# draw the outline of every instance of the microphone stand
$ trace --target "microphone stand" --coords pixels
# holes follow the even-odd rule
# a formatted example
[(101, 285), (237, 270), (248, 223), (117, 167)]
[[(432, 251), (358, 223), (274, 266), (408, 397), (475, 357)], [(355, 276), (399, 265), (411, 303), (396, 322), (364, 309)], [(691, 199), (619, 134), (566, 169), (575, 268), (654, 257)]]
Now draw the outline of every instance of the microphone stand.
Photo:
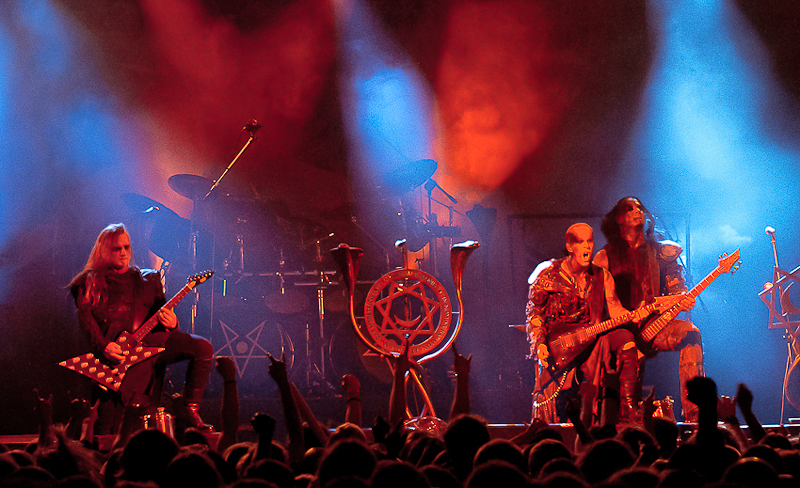
[(254, 133), (262, 126), (255, 124), (250, 124), (243, 130), (249, 130), (249, 138), (239, 152), (229, 164), (217, 180), (216, 179), (211, 187), (202, 199), (203, 201), (210, 196), (214, 189), (220, 184), (222, 180), (244, 152), (255, 139)]
[(773, 230), (772, 232), (769, 232), (773, 249), (774, 258), (775, 262), (775, 268), (779, 268), (778, 259), (778, 257), (776, 245), (776, 234)]
[[(200, 199), (201, 203), (207, 199), (244, 152), (255, 139), (255, 132), (262, 127), (253, 118), (243, 129), (249, 131), (249, 138), (241, 149), (218, 178), (213, 183), (205, 195)], [(194, 218), (191, 218), (190, 227), (192, 262), (192, 269), (196, 272), (197, 258), (197, 240), (198, 236), (194, 224)], [(196, 334), (196, 320), (199, 300), (199, 296), (196, 286), (193, 290), (194, 296), (191, 309), (191, 330), (192, 334)], [(212, 248), (212, 270), (215, 266), (216, 248), (216, 212), (214, 212), (214, 222)], [(210, 302), (210, 318), (209, 331), (213, 330), (214, 302), (215, 294), (213, 285), (210, 292), (211, 293)], [(243, 240), (239, 240), (240, 251), (243, 253)], [(197, 201), (193, 201), (193, 217), (195, 208)], [(241, 264), (243, 265), (243, 254)]]
[[(790, 328), (789, 324), (784, 324), (786, 333), (787, 345), (787, 359), (782, 387), (781, 406), (781, 425), (783, 425), (788, 385), (791, 369), (796, 355), (794, 346), (796, 346), (796, 333)], [(773, 273), (773, 278), (774, 290), (772, 288), (773, 298), (777, 295), (782, 302), (783, 293), (783, 289), (782, 285), (777, 283), (782, 280), (779, 277), (782, 271), (779, 267), (778, 257), (776, 243), (776, 234), (774, 230), (769, 227), (765, 230), (770, 237), (773, 250), (775, 265)], [(783, 307), (781, 302), (781, 309)]]

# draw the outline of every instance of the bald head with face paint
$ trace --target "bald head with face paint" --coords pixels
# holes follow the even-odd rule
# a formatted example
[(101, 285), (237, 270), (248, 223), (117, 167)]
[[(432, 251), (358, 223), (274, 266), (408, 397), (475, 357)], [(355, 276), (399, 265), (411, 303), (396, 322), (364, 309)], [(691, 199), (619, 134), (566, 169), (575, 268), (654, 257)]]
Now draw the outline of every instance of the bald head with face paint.
[(594, 240), (592, 227), (585, 223), (577, 223), (570, 226), (566, 232), (566, 248), (570, 256), (570, 260), (576, 265), (582, 268), (588, 267), (591, 262), (595, 244)]

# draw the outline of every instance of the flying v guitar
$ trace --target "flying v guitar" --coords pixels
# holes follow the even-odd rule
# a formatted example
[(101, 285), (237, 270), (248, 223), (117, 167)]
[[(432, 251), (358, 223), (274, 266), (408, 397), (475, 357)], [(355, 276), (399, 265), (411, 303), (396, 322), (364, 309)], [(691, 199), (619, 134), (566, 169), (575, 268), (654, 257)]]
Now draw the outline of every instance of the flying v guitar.
[[(165, 348), (144, 346), (140, 343), (144, 338), (158, 323), (157, 313), (132, 333), (123, 332), (114, 340), (121, 346), (124, 359), (118, 362), (110, 361), (103, 357), (98, 357), (93, 353), (88, 353), (60, 362), (59, 365), (84, 375), (98, 383), (101, 387), (115, 391), (119, 391), (128, 369), (139, 363), (163, 352)], [(213, 271), (207, 271), (189, 277), (185, 286), (161, 308), (172, 309), (195, 287), (205, 281), (213, 275)]]

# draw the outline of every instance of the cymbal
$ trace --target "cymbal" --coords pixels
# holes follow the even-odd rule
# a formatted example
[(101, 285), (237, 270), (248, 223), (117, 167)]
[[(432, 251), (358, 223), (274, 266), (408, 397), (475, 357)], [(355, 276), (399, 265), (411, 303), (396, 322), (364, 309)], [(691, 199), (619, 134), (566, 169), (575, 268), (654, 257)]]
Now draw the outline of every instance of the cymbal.
[(435, 160), (429, 159), (422, 159), (402, 166), (388, 175), (386, 182), (388, 187), (398, 193), (404, 193), (418, 187), (431, 177), (438, 168), (438, 164)]
[(122, 197), (123, 202), (132, 212), (145, 214), (142, 216), (151, 217), (174, 218), (181, 219), (176, 213), (157, 201), (143, 195), (135, 193), (124, 193)]
[(139, 217), (145, 219), (146, 225), (145, 235), (148, 248), (154, 253), (164, 259), (171, 261), (176, 261), (188, 255), (186, 248), (189, 242), (190, 226), (189, 220), (181, 217), (172, 210), (157, 201), (145, 196), (134, 193), (126, 193), (122, 195), (123, 203)]
[(204, 198), (213, 185), (213, 181), (197, 175), (187, 174), (177, 174), (172, 176), (168, 180), (169, 186), (177, 193), (193, 200), (200, 200)]

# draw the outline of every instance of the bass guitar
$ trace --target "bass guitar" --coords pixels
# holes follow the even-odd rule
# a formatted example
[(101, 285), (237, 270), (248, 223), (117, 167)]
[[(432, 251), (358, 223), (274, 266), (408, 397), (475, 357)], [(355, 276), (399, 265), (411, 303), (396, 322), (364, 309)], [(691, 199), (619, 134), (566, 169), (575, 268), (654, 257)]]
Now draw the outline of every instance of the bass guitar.
[[(157, 312), (132, 333), (123, 331), (115, 340), (121, 347), (124, 358), (118, 362), (109, 360), (102, 356), (98, 357), (91, 352), (57, 363), (61, 366), (70, 369), (87, 377), (98, 383), (102, 388), (118, 392), (124, 380), (129, 368), (141, 362), (154, 357), (163, 352), (165, 348), (144, 346), (140, 343), (144, 338), (158, 323)], [(205, 281), (213, 275), (214, 271), (207, 271), (189, 277), (185, 286), (161, 308), (166, 309), (172, 309), (195, 287)]]
[(654, 355), (656, 351), (652, 348), (652, 343), (657, 334), (673, 319), (682, 311), (686, 309), (691, 302), (689, 298), (695, 298), (712, 282), (721, 274), (730, 272), (732, 275), (739, 267), (740, 252), (738, 248), (730, 256), (726, 253), (720, 256), (718, 266), (687, 293), (673, 296), (680, 297), (679, 301), (656, 317), (654, 317), (643, 322), (637, 335), (637, 346), (645, 355), (650, 356)]
[(628, 312), (614, 318), (603, 321), (593, 325), (579, 324), (561, 324), (551, 328), (547, 345), (550, 352), (549, 369), (554, 377), (573, 366), (577, 359), (584, 353), (600, 334), (611, 330), (621, 325), (632, 321), (636, 314), (643, 311), (648, 315), (658, 311), (667, 310), (674, 306), (683, 297), (677, 296), (657, 297), (653, 303), (641, 307), (635, 311)]

